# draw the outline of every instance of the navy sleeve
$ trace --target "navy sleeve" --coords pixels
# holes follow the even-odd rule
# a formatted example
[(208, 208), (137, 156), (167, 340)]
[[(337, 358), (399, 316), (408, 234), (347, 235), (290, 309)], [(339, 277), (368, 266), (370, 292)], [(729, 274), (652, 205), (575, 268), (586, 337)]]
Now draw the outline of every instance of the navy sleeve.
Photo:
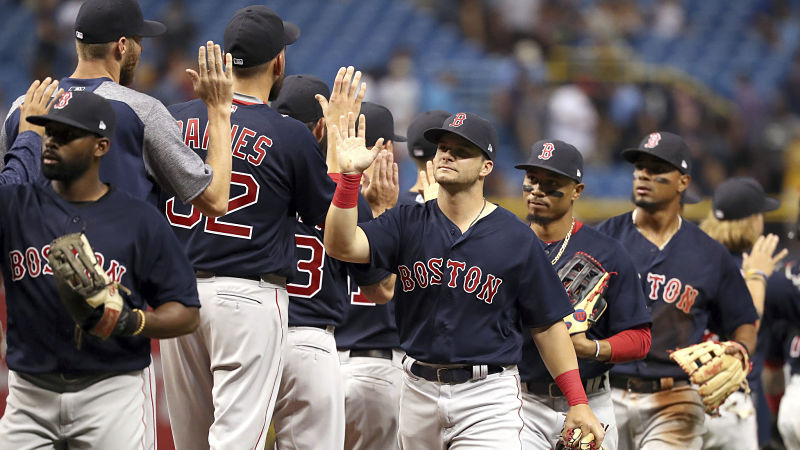
[(399, 256), (402, 232), (401, 219), (403, 218), (399, 215), (404, 211), (415, 207), (407, 206), (399, 206), (391, 209), (385, 212), (375, 219), (369, 222), (359, 224), (358, 226), (362, 228), (368, 239), (370, 247), (370, 259), (372, 266), (395, 272)]
[(514, 289), (517, 293), (520, 307), (522, 324), (527, 328), (536, 328), (549, 325), (563, 318), (574, 311), (570, 303), (565, 290), (555, 271), (534, 234), (530, 233), (530, 242), (527, 246), (527, 250), (522, 247), (525, 262), (518, 273), (521, 279), (518, 288)]
[(608, 330), (612, 335), (624, 330), (652, 322), (651, 313), (648, 309), (647, 302), (641, 281), (630, 256), (618, 243), (615, 251), (617, 263), (615, 269), (616, 273), (612, 273), (609, 283), (608, 290), (605, 296), (608, 301), (608, 310), (606, 314), (611, 322)]
[(32, 131), (26, 131), (17, 137), (8, 151), (5, 156), (5, 166), (0, 174), (0, 184), (19, 184), (28, 183), (34, 181), (40, 172), (41, 155), (42, 147), (42, 138), (36, 133)]
[(732, 256), (726, 252), (720, 252), (719, 268), (721, 275), (719, 285), (714, 301), (715, 312), (720, 319), (713, 324), (712, 329), (721, 331), (724, 336), (733, 336), (734, 332), (739, 326), (749, 323), (754, 324), (759, 318), (744, 279)]
[[(368, 286), (379, 282), (391, 274), (391, 273), (385, 270), (374, 267), (370, 264), (348, 264), (348, 270), (350, 275), (358, 286)], [(373, 220), (372, 212), (366, 199), (359, 192), (358, 207), (358, 223), (364, 223)]]
[(295, 207), (305, 223), (319, 225), (323, 223), (331, 202), (335, 188), (335, 184), (327, 174), (327, 167), (319, 149), (317, 141), (308, 129), (302, 127), (303, 132), (296, 134), (296, 146), (293, 153), (294, 161), (293, 165), (294, 175), (294, 192), (296, 196)]
[(137, 268), (142, 281), (141, 295), (153, 309), (172, 300), (191, 307), (200, 307), (194, 271), (183, 249), (165, 219), (155, 209), (145, 208), (149, 214), (145, 219), (146, 223), (141, 227), (144, 231), (140, 251), (147, 253), (143, 259), (143, 265)]
[(18, 107), (16, 107), (13, 112), (9, 114), (4, 124), (4, 128), (6, 140), (6, 144), (9, 148), (17, 138), (19, 126), (20, 111)]

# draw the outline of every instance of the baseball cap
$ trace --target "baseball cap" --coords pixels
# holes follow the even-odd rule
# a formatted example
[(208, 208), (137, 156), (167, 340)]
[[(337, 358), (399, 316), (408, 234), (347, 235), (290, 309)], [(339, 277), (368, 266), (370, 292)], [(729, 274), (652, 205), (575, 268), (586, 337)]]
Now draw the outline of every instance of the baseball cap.
[(643, 139), (637, 148), (627, 149), (622, 152), (622, 156), (628, 161), (633, 163), (643, 154), (651, 155), (672, 165), (682, 174), (688, 174), (691, 170), (691, 156), (689, 148), (682, 138), (675, 134), (667, 132), (659, 131), (650, 134)]
[(523, 164), (516, 165), (515, 168), (525, 170), (536, 167), (545, 169), (567, 177), (579, 183), (582, 181), (583, 169), (583, 158), (581, 153), (572, 145), (559, 140), (540, 140), (534, 144), (527, 162)]
[(441, 126), (445, 119), (450, 116), (449, 112), (441, 110), (434, 110), (421, 113), (417, 115), (408, 127), (407, 132), (408, 144), (407, 146), (411, 157), (423, 159), (432, 159), (437, 150), (437, 144), (429, 141), (423, 135), (426, 130), (432, 128)]
[(439, 127), (429, 129), (424, 132), (425, 139), (438, 144), (442, 136), (446, 133), (451, 133), (459, 136), (465, 139), (483, 151), (491, 161), (493, 160), (498, 146), (498, 137), (497, 132), (490, 122), (476, 114), (467, 112), (450, 115)]
[(755, 179), (748, 177), (735, 177), (725, 181), (718, 186), (712, 197), (712, 208), (714, 216), (720, 220), (735, 220), (744, 218), (754, 214), (775, 210), (780, 207), (780, 202), (773, 198), (766, 196), (762, 187)]
[(305, 123), (314, 122), (323, 117), (323, 112), (321, 107), (315, 97), (316, 93), (322, 95), (326, 98), (330, 98), (330, 89), (327, 84), (320, 79), (312, 75), (303, 74), (305, 75), (292, 75), (285, 78), (278, 97), (270, 105), (280, 113), (298, 120)]
[(69, 91), (63, 93), (55, 103), (50, 112), (44, 115), (28, 116), (27, 120), (36, 125), (44, 126), (52, 122), (60, 123), (97, 134), (104, 137), (111, 138), (114, 134), (116, 115), (109, 101), (103, 97), (88, 91)]
[(377, 140), (381, 138), (395, 142), (406, 142), (406, 137), (394, 134), (394, 122), (392, 114), (386, 107), (370, 102), (362, 102), (360, 113), (365, 116), (367, 125), (366, 129), (365, 142), (368, 147), (374, 146)]
[(237, 11), (227, 25), (224, 32), (223, 45), (226, 53), (232, 53), (233, 66), (245, 68), (256, 66), (267, 62), (271, 60), (282, 51), (285, 46), (294, 43), (300, 35), (300, 30), (298, 26), (292, 23), (283, 21), (274, 11), (264, 5), (251, 5)]
[(123, 36), (134, 36), (151, 37), (163, 34), (166, 30), (166, 25), (156, 21), (144, 20), (140, 6), (136, 0), (88, 0), (80, 6), (74, 25), (75, 36), (78, 41), (89, 44), (113, 42)]

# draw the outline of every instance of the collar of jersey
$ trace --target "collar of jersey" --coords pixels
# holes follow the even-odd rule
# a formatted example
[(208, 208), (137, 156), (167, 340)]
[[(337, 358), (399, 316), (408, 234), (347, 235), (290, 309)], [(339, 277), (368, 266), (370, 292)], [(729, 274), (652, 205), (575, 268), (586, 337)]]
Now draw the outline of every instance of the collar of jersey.
[[(572, 230), (572, 235), (576, 234), (581, 228), (583, 224), (583, 223), (577, 220), (575, 220), (575, 227), (573, 231)], [(548, 245), (559, 242), (563, 240), (563, 238), (555, 241), (544, 241), (544, 245)]]
[(233, 93), (233, 103), (244, 105), (267, 104), (257, 97), (238, 93)]

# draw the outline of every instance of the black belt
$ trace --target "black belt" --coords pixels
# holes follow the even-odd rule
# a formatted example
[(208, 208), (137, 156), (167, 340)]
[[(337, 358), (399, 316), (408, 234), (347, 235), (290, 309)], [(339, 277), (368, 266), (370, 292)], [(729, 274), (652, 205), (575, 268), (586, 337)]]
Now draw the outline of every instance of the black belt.
[[(447, 384), (458, 384), (466, 382), (473, 379), (473, 366), (468, 366), (449, 368), (442, 368), (413, 363), (410, 368), (411, 373), (416, 376), (427, 380)], [(503, 367), (499, 366), (487, 365), (488, 370), (487, 374), (493, 374), (503, 372)]]
[[(540, 396), (548, 396), (552, 398), (559, 397), (563, 397), (564, 395), (557, 384), (553, 382), (539, 382), (533, 381), (525, 383), (527, 393)], [(587, 395), (603, 390), (605, 385), (604, 381), (605, 375), (601, 375), (596, 377), (588, 379), (581, 379), (581, 382)]]
[(686, 386), (690, 385), (689, 380), (683, 379), (676, 379), (672, 377), (667, 377), (651, 379), (645, 378), (634, 377), (616, 374), (611, 374), (610, 383), (612, 387), (627, 390), (631, 392), (644, 393), (655, 393), (671, 389), (675, 387)]
[(391, 360), (393, 359), (393, 354), (392, 350), (388, 349), (372, 349), (370, 350), (351, 350), (349, 354), (350, 357), (369, 357), (386, 359)]
[(269, 273), (258, 275), (240, 275), (215, 273), (207, 271), (197, 270), (195, 273), (197, 279), (206, 279), (216, 277), (227, 277), (245, 279), (255, 281), (260, 281), (281, 286), (286, 286), (286, 278), (277, 274)]

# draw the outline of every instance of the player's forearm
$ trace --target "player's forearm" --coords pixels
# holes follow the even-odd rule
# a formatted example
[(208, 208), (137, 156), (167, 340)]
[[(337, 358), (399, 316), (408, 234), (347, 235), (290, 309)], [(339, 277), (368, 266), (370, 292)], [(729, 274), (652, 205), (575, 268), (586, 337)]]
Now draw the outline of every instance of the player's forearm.
[(548, 371), (554, 379), (565, 372), (578, 369), (577, 357), (566, 327), (563, 321), (560, 320), (547, 327), (532, 329), (531, 334), (543, 361)]
[(737, 341), (745, 346), (750, 354), (751, 356), (754, 352), (756, 347), (757, 337), (757, 333), (756, 328), (754, 324), (743, 324), (738, 327), (735, 331), (733, 335), (733, 340)]
[(42, 145), (42, 138), (33, 131), (29, 132), (20, 133), (6, 156), (8, 162), (0, 174), (0, 184), (20, 184), (34, 181), (35, 176), (40, 172), (40, 164)]
[(369, 251), (364, 252), (359, 252), (357, 234), (360, 232), (363, 237), (363, 231), (357, 226), (358, 216), (358, 212), (356, 207), (348, 208), (341, 208), (332, 204), (326, 217), (324, 233), (324, 244), (327, 254), (332, 257), (344, 261), (358, 263), (369, 263)]
[(232, 161), (231, 144), (230, 107), (222, 108), (208, 108), (208, 128), (209, 142), (208, 151), (205, 162), (210, 166), (213, 171), (212, 181), (206, 189), (192, 201), (192, 204), (208, 217), (218, 217), (226, 214), (229, 200)]
[(161, 339), (172, 338), (191, 333), (199, 326), (200, 321), (199, 308), (193, 307), (189, 307), (177, 302), (167, 302), (154, 310), (145, 312), (145, 326), (140, 334), (150, 338)]
[(760, 318), (763, 317), (765, 299), (766, 281), (764, 280), (754, 278), (750, 278), (745, 281), (753, 301), (754, 306)]
[(366, 298), (375, 303), (382, 304), (388, 303), (393, 298), (396, 279), (396, 274), (392, 274), (377, 283), (365, 286), (359, 286), (362, 292)]

